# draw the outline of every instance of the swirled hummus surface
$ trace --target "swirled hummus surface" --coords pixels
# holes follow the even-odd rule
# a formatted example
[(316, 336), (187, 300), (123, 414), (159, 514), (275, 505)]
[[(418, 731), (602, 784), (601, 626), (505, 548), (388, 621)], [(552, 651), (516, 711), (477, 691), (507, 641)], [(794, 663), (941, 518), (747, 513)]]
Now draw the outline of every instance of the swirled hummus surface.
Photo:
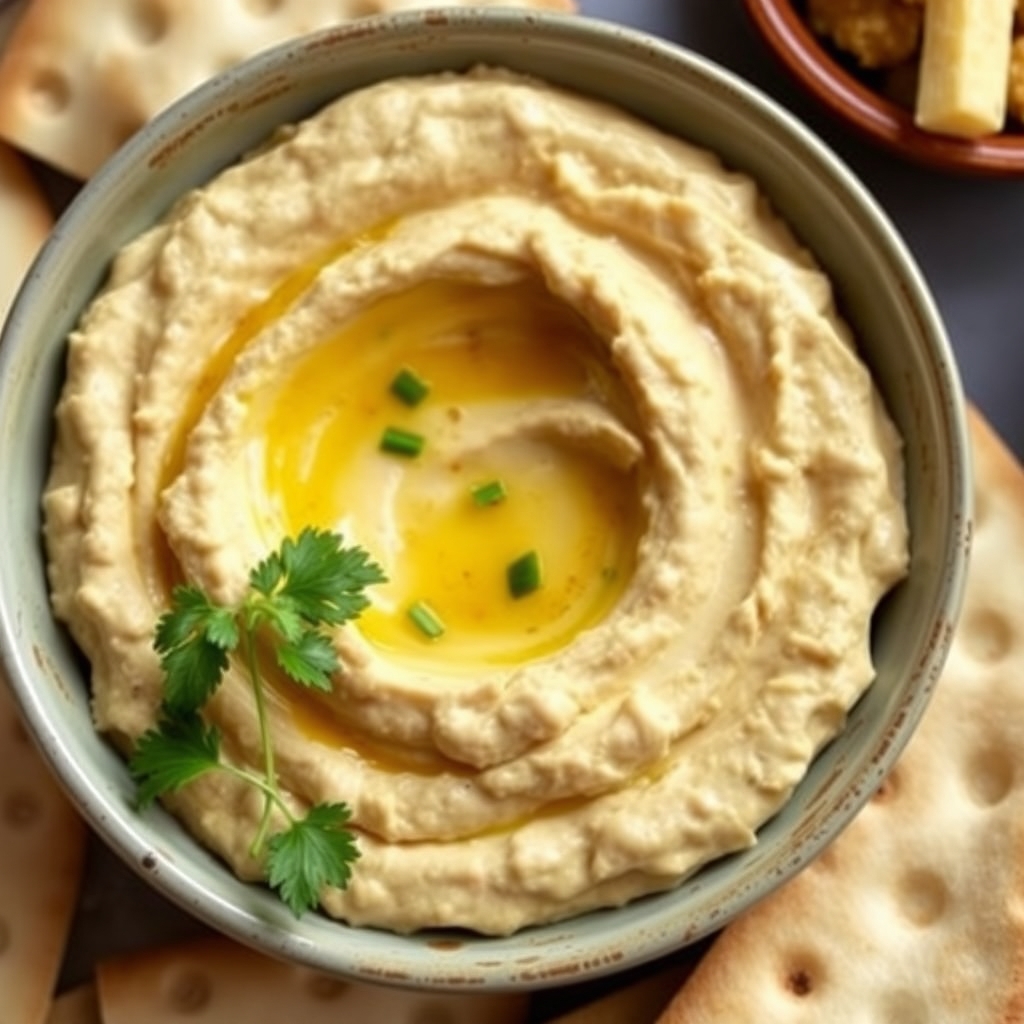
[[(272, 730), (280, 782), (297, 808), (320, 802), (348, 802), (362, 852), (348, 888), (323, 894), (330, 915), (399, 930), (455, 925), (497, 934), (670, 887), (711, 858), (752, 844), (874, 676), (868, 638), (874, 606), (907, 568), (900, 444), (820, 271), (746, 177), (723, 168), (716, 158), (607, 107), (497, 69), (386, 82), (340, 99), (178, 202), (163, 221), (124, 249), (72, 337), (44, 515), (54, 607), (91, 661), (95, 725), (126, 749), (155, 722), (162, 691), (152, 632), (176, 582), (194, 581), (217, 600), (237, 600), (256, 561), (307, 525), (336, 530), (378, 559), (389, 576), (362, 617), (334, 636), (343, 667), (326, 695), (271, 679)], [(221, 772), (187, 786), (169, 802), (195, 835), (249, 879), (261, 876), (248, 851), (261, 808), (256, 794)], [(233, 667), (207, 710), (233, 760), (256, 763), (260, 753), (250, 686)], [(523, 597), (508, 592), (506, 567), (526, 550), (539, 556), (541, 585)], [(405, 367), (431, 386), (416, 406), (397, 401), (388, 383)], [(417, 457), (380, 450), (389, 426), (423, 437)], [(422, 600), (444, 621), (444, 635), (430, 639), (406, 613)], [(500, 479), (505, 499), (489, 506), (472, 500), (473, 487)]]

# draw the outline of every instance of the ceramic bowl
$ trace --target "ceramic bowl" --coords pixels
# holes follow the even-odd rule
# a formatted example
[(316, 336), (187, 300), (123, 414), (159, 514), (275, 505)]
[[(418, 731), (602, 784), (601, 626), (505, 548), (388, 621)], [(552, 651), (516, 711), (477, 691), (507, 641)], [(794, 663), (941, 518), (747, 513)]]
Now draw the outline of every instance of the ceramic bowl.
[(793, 78), (829, 111), (862, 136), (910, 160), (939, 169), (965, 174), (1010, 177), (1024, 174), (1024, 131), (1009, 131), (976, 140), (964, 140), (924, 131), (916, 127), (912, 112), (874, 89), (840, 60), (835, 52), (813, 33), (793, 0), (744, 0), (746, 8), (761, 36)]
[[(876, 789), (913, 730), (940, 670), (958, 610), (970, 528), (968, 451), (963, 401), (956, 366), (933, 300), (908, 251), (877, 204), (840, 161), (798, 122), (750, 86), (698, 56), (632, 30), (584, 18), (464, 9), (367, 20), (282, 45), (212, 80), (156, 118), (87, 184), (57, 225), (10, 312), (0, 352), (0, 449), (5, 498), (0, 504), (0, 620), (3, 662), (31, 733), (76, 804), (101, 837), (158, 890), (212, 927), (271, 954), (344, 976), (401, 985), (459, 990), (536, 988), (594, 977), (648, 961), (711, 933), (794, 874), (834, 837)], [(309, 114), (334, 96), (387, 77), (462, 68), (479, 61), (503, 65), (614, 103), (720, 154), (727, 164), (753, 175), (833, 278), (840, 302), (906, 442), (907, 485), (912, 543), (911, 574), (879, 611), (873, 637), (879, 678), (851, 712), (846, 729), (820, 754), (784, 809), (761, 829), (755, 847), (712, 863), (669, 892), (499, 939), (437, 931), (405, 936), (346, 926), (314, 913), (297, 920), (263, 887), (243, 884), (160, 809), (141, 815), (132, 808), (134, 788), (121, 757), (91, 728), (86, 667), (50, 610), (40, 538), (40, 495), (47, 472), (54, 405), (62, 378), (66, 335), (98, 287), (117, 248), (158, 219), (180, 193), (210, 178), (281, 125)]]

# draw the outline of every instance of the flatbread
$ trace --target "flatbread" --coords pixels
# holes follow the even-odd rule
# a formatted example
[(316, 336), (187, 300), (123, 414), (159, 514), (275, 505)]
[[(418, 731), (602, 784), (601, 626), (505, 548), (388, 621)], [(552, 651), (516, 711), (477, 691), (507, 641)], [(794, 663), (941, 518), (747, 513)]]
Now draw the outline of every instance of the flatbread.
[(695, 951), (689, 957), (684, 949), (668, 965), (627, 984), (615, 988), (607, 994), (587, 1003), (551, 1020), (548, 1024), (644, 1024), (653, 1020), (669, 1002), (684, 980), (692, 971), (699, 957), (699, 952)]
[[(375, 13), (429, 6), (424, 0), (307, 0), (289, 3), (276, 0), (32, 0), (13, 32), (0, 63), (0, 137), (73, 177), (85, 180), (132, 134), (150, 118), (201, 81), (259, 51), (297, 35)], [(479, 6), (505, 6), (570, 11), (574, 0), (485, 0)], [(442, 0), (433, 6), (465, 6), (465, 0)]]
[(0, 0), (0, 52), (1, 52), (25, 7), (25, 0)]
[(88, 983), (60, 995), (54, 1002), (46, 1019), (46, 1024), (103, 1024), (99, 1012), (98, 996), (94, 984)]
[(97, 986), (103, 1024), (179, 1024), (183, 1020), (206, 1024), (337, 1024), (344, 1021), (396, 1024), (481, 1024), (521, 1024), (526, 1018), (526, 997), (502, 993), (440, 994), (347, 982), (271, 959), (227, 939), (217, 936), (145, 951), (101, 962), (97, 969)]
[(976, 412), (971, 422), (976, 474), (975, 537), (964, 610), (944, 674), (921, 724), (884, 787), (841, 836), (804, 872), (726, 929), (657, 1024), (859, 1022), (885, 1024), (998, 1024), (1024, 1020), (1024, 471)]
[(5, 319), (9, 306), (26, 271), (52, 226), (52, 217), (45, 197), (33, 179), (23, 159), (8, 147), (0, 143), (0, 232), (3, 240), (0, 246), (0, 327)]
[(5, 678), (0, 674), (0, 1019), (6, 1024), (43, 1024), (47, 1017), (70, 926), (81, 877), (86, 834), (84, 824), (64, 796), (24, 730)]

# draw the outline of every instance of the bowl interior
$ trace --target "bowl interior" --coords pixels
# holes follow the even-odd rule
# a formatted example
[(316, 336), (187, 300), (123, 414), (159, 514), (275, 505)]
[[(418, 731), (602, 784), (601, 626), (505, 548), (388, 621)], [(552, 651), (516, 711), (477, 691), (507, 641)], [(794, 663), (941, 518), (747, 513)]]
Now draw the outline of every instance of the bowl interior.
[[(456, 989), (538, 987), (591, 977), (649, 960), (714, 930), (804, 865), (871, 795), (913, 729), (938, 673), (957, 615), (969, 526), (966, 431), (957, 374), (938, 316), (911, 259), (872, 200), (834, 157), (796, 122), (742, 82), (698, 57), (634, 31), (586, 19), (494, 10), (407, 14), (360, 23), (281, 46), (212, 81), (156, 119), (95, 177), (64, 216), (31, 273), (8, 321), (0, 364), (0, 436), (6, 500), (0, 506), (3, 545), (0, 605), (4, 662), (33, 733), (70, 793), (99, 833), (164, 894), (227, 934), (269, 952), (337, 973), (396, 984)], [(275, 125), (302, 117), (337, 95), (385, 77), (462, 68), (481, 62), (502, 64), (613, 102), (719, 153), (726, 163), (753, 175), (839, 284), (840, 301), (908, 444), (908, 489), (914, 565), (910, 579), (887, 602), (874, 638), (880, 678), (852, 711), (847, 729), (822, 752), (784, 810), (762, 828), (758, 846), (712, 864), (671, 892), (503, 939), (435, 932), (403, 937), (341, 925), (311, 913), (296, 921), (268, 891), (239, 882), (161, 810), (138, 815), (131, 805), (134, 790), (121, 760), (90, 726), (86, 672), (75, 649), (50, 613), (40, 540), (39, 498), (47, 470), (52, 411), (63, 373), (64, 339), (121, 245), (156, 219), (182, 191), (205, 180), (264, 138)]]
[(744, 0), (745, 6), (762, 36), (793, 77), (830, 111), (864, 136), (905, 157), (933, 167), (967, 174), (1013, 176), (1024, 174), (1024, 132), (1008, 132), (976, 140), (965, 140), (923, 131), (915, 125), (912, 113), (871, 88), (840, 63), (823, 42), (816, 37), (791, 0)]

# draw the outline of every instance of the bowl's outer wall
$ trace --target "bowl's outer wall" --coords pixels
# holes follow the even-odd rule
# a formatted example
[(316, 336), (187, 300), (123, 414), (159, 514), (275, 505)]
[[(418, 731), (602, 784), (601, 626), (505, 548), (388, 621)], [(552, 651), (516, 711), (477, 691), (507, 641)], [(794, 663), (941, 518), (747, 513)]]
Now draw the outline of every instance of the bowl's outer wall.
[[(798, 870), (842, 827), (877, 787), (926, 705), (955, 626), (970, 531), (970, 484), (962, 394), (950, 349), (927, 289), (888, 221), (834, 156), (768, 99), (705, 60), (637, 32), (588, 19), (494, 10), (410, 14), (364, 21), (277, 48), (205, 85), (143, 129), (87, 186), (62, 218), (12, 309), (0, 354), (0, 468), (2, 472), (0, 610), (5, 665), (32, 731), (69, 792), (101, 835), (161, 891), (197, 916), (243, 942), (332, 972), (395, 984), (459, 989), (539, 987), (592, 977), (648, 960), (711, 932)], [(847, 729), (822, 752), (786, 807), (761, 830), (758, 846), (712, 864), (671, 893), (506, 938), (429, 934), (401, 938), (308, 915), (296, 922), (268, 891), (238, 882), (160, 810), (137, 815), (124, 763), (90, 727), (86, 674), (73, 646), (52, 618), (43, 570), (39, 506), (52, 440), (52, 410), (63, 374), (64, 338), (102, 280), (115, 251), (160, 216), (186, 187), (198, 185), (264, 139), (276, 125), (302, 117), (337, 95), (388, 76), (464, 68), (480, 62), (504, 65), (618, 104), (721, 155), (727, 164), (752, 174), (828, 271), (842, 283), (838, 297), (904, 436), (943, 439), (934, 447), (908, 446), (907, 482), (915, 574), (888, 602), (874, 641), (881, 677), (851, 712)], [(897, 647), (911, 652), (911, 676), (899, 678), (885, 668)], [(793, 845), (785, 835), (795, 817), (806, 817)], [(911, 338), (910, 350), (889, 344), (891, 338)]]

